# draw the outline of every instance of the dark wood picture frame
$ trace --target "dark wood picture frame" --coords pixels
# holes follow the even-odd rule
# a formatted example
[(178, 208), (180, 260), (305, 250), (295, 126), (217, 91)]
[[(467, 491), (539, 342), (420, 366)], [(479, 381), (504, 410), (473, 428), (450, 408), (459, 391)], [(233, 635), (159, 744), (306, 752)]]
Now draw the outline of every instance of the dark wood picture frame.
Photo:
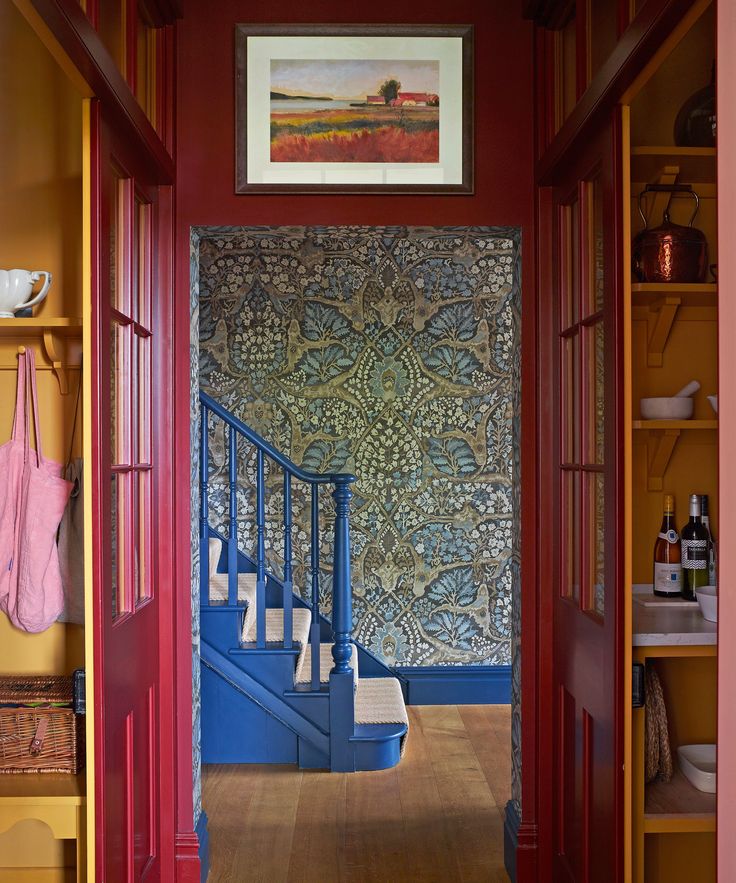
[[(240, 194), (299, 194), (316, 193), (355, 194), (378, 193), (382, 195), (399, 194), (423, 194), (466, 195), (474, 193), (474, 50), (472, 25), (389, 25), (385, 24), (343, 25), (295, 24), (283, 25), (242, 23), (235, 26), (235, 193)], [(248, 137), (247, 122), (247, 39), (256, 36), (301, 37), (391, 37), (420, 38), (453, 37), (462, 40), (462, 167), (461, 181), (457, 183), (372, 184), (350, 183), (253, 183), (248, 181), (247, 152)]]

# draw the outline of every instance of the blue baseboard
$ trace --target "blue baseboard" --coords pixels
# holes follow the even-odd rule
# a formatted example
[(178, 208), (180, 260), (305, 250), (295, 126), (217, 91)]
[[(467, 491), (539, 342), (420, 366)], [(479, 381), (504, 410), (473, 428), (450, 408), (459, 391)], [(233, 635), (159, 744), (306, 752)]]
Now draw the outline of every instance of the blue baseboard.
[(511, 665), (500, 666), (449, 666), (397, 667), (392, 670), (400, 681), (406, 703), (412, 705), (510, 704), (511, 695)]
[(508, 801), (505, 808), (504, 829), (504, 864), (511, 883), (516, 883), (517, 875), (516, 861), (518, 842), (518, 834), (520, 823), (520, 819), (517, 808), (513, 801)]
[(206, 883), (209, 872), (209, 836), (207, 824), (207, 814), (202, 810), (194, 832), (197, 834), (199, 845), (199, 855), (201, 872), (200, 877), (201, 883)]

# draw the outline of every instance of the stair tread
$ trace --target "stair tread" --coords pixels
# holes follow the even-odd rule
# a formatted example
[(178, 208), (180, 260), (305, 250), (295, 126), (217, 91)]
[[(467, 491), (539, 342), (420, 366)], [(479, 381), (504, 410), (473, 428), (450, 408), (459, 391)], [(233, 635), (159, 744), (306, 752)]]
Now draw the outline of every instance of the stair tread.
[[(209, 599), (211, 604), (214, 601), (221, 602), (228, 602), (228, 573), (212, 573), (210, 577)], [(256, 591), (256, 575), (251, 573), (238, 573), (238, 601), (250, 604), (255, 603)]]
[(408, 725), (408, 717), (399, 681), (395, 678), (361, 678), (358, 683), (355, 698), (355, 724), (383, 724), (402, 723)]
[[(308, 645), (306, 645), (299, 658), (296, 669), (295, 678), (295, 684), (308, 684), (311, 680), (311, 653)], [(334, 661), (332, 655), (332, 643), (320, 643), (320, 683), (328, 683), (330, 672), (334, 666)], [(356, 681), (358, 673), (358, 654), (357, 647), (353, 643), (351, 657), (351, 666), (356, 673)]]
[[(266, 608), (266, 643), (282, 643), (284, 638), (283, 608)], [(293, 624), (292, 633), (294, 642), (305, 646), (308, 640), (311, 621), (311, 613), (308, 609), (300, 608), (293, 608)], [(242, 643), (255, 643), (257, 639), (257, 621), (255, 604), (251, 604), (247, 609), (243, 624)]]

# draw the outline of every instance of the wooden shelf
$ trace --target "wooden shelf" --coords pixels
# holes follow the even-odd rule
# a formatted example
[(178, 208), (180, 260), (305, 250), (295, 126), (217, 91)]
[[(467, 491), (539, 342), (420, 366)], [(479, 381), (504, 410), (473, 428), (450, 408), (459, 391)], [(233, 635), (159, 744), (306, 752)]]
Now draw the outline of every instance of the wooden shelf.
[[(61, 355), (60, 339), (81, 339), (83, 326), (81, 318), (58, 317), (54, 318), (31, 317), (27, 318), (0, 318), (0, 339), (9, 339), (17, 341), (21, 344), (25, 341), (37, 339), (41, 341), (44, 354), (59, 383), (60, 392), (64, 395), (68, 394), (69, 388), (67, 373), (68, 363)], [(12, 365), (0, 365), (0, 368), (15, 368), (15, 360)], [(36, 366), (41, 369), (47, 367), (42, 364)]]
[(705, 430), (718, 430), (718, 420), (694, 420), (633, 420), (633, 429), (648, 431), (649, 435), (647, 439), (647, 487), (649, 491), (662, 491), (664, 477), (682, 431)]
[(690, 833), (715, 831), (716, 817), (716, 795), (702, 792), (693, 787), (680, 771), (676, 770), (670, 783), (654, 782), (645, 786), (644, 833)]
[(15, 338), (43, 337), (47, 333), (67, 337), (81, 337), (82, 331), (82, 320), (78, 318), (59, 317), (47, 319), (36, 317), (28, 318), (0, 318), (0, 337)]
[(681, 147), (662, 145), (660, 146), (640, 146), (631, 148), (631, 179), (636, 182), (647, 183), (657, 180), (665, 167), (677, 166), (679, 170), (679, 180), (684, 183), (702, 183), (714, 182), (716, 178), (716, 148), (694, 147)]
[(632, 283), (631, 287), (632, 295), (632, 305), (637, 306), (656, 306), (667, 298), (673, 297), (677, 298), (682, 306), (701, 306), (714, 307), (717, 302), (717, 284), (713, 283)]
[(633, 429), (638, 430), (717, 430), (718, 426), (718, 420), (701, 420), (691, 419), (689, 420), (637, 420), (633, 421)]
[(86, 798), (86, 788), (85, 775), (83, 772), (77, 775), (65, 774), (0, 774), (0, 806), (21, 805), (84, 805)]

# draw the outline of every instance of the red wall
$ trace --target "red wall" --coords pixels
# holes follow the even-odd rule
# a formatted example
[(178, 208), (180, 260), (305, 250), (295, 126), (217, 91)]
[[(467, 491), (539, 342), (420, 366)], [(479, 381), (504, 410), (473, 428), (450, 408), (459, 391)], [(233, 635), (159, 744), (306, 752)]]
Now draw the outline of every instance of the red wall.
[[(521, 16), (521, 1), (455, 0), (395, 3), (379, 0), (364, 5), (328, 0), (289, 0), (257, 4), (233, 0), (184, 0), (184, 17), (179, 27), (178, 60), (178, 213), (181, 246), (191, 225), (331, 224), (512, 225), (530, 229), (533, 208), (532, 147), (532, 28)], [(238, 22), (399, 22), (475, 24), (475, 196), (235, 196), (234, 191), (234, 24)]]

